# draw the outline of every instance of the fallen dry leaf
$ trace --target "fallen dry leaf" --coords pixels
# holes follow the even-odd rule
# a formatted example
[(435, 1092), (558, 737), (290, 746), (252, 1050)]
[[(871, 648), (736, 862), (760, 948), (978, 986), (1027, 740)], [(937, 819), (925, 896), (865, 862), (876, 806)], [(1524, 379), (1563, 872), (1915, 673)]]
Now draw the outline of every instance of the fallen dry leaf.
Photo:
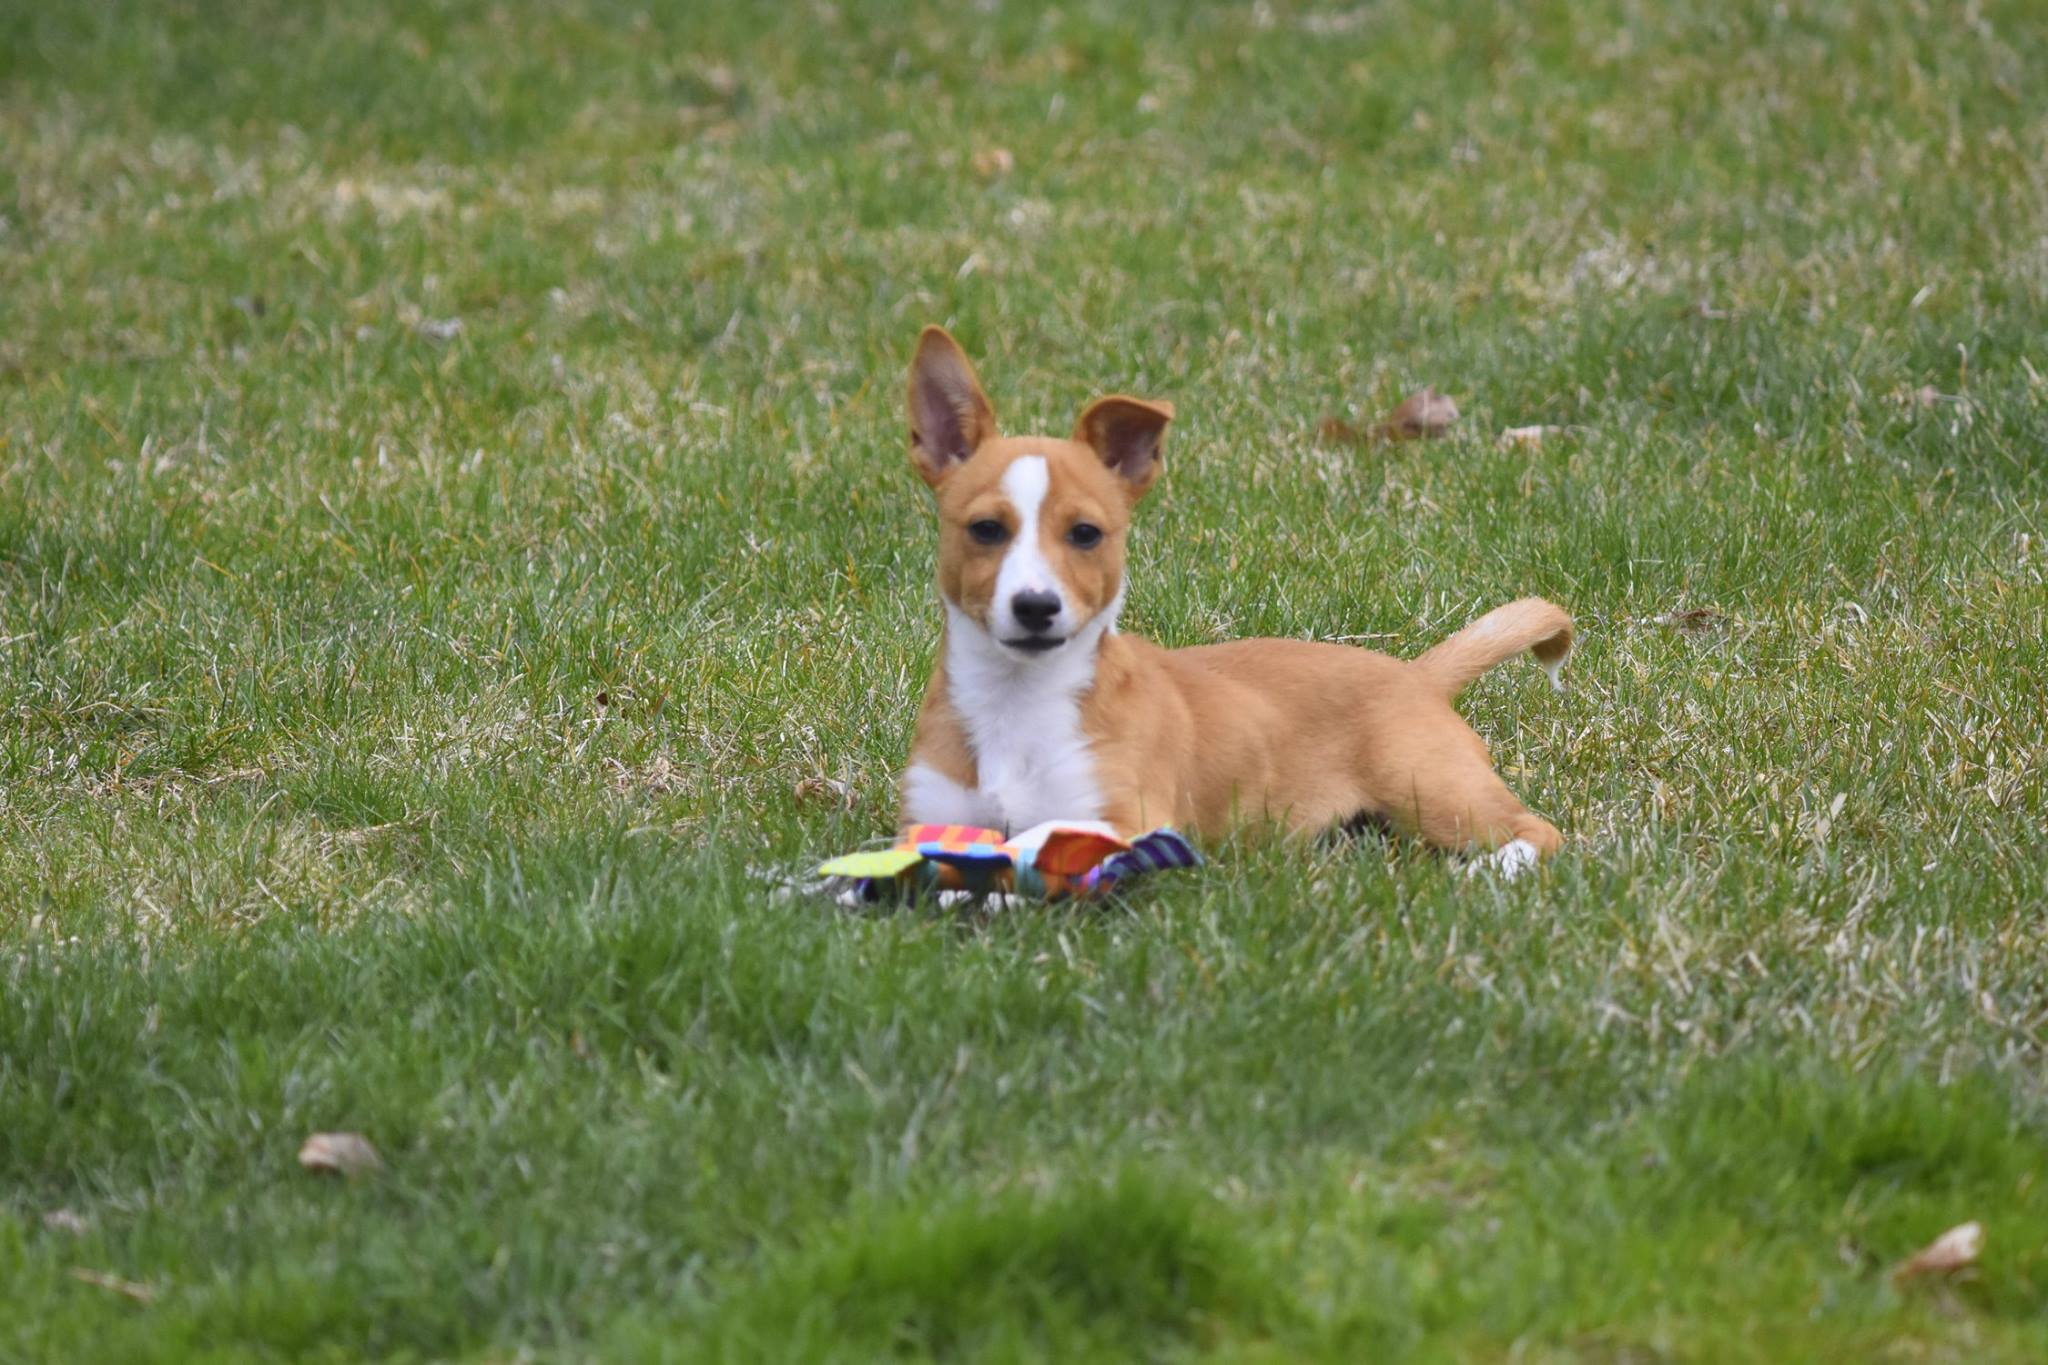
[(313, 1133), (306, 1139), (298, 1154), (298, 1161), (304, 1169), (315, 1173), (344, 1175), (352, 1178), (379, 1170), (384, 1165), (374, 1147), (361, 1134), (344, 1132)]
[(42, 1225), (49, 1231), (68, 1233), (72, 1235), (84, 1235), (89, 1229), (89, 1224), (86, 1218), (68, 1207), (61, 1207), (44, 1212), (41, 1216)]
[(1317, 437), (1325, 444), (1361, 445), (1385, 441), (1399, 441), (1440, 436), (1458, 419), (1459, 411), (1454, 401), (1428, 385), (1402, 402), (1383, 422), (1365, 431), (1334, 415), (1325, 416), (1318, 424)]
[(1653, 618), (1655, 624), (1691, 631), (1702, 630), (1723, 619), (1723, 614), (1714, 608), (1699, 607), (1682, 611), (1668, 612)]
[(635, 796), (672, 794), (685, 790), (692, 782), (691, 773), (665, 755), (659, 754), (640, 764), (629, 766), (614, 758), (605, 760), (611, 769), (611, 780), (614, 788), (623, 794)]
[(1501, 433), (1500, 444), (1504, 446), (1539, 447), (1547, 437), (1565, 433), (1567, 428), (1555, 425), (1533, 425), (1505, 428)]
[(1892, 1271), (1892, 1279), (1901, 1282), (1925, 1276), (1950, 1274), (1975, 1264), (1982, 1250), (1984, 1235), (1982, 1223), (1971, 1221), (1949, 1229)]
[(1433, 386), (1426, 386), (1402, 402), (1375, 431), (1381, 439), (1400, 440), (1440, 436), (1458, 419), (1459, 411), (1453, 400), (1437, 392)]
[(147, 1285), (84, 1267), (71, 1267), (69, 1273), (71, 1277), (81, 1282), (119, 1294), (141, 1304), (148, 1304), (154, 1301), (157, 1292)]
[(983, 180), (994, 180), (1007, 175), (1015, 169), (1015, 156), (1009, 149), (1001, 146), (980, 149), (974, 153), (971, 162), (973, 172)]
[(822, 800), (849, 807), (852, 802), (851, 789), (847, 783), (820, 776), (813, 776), (801, 780), (795, 784), (794, 795), (799, 802)]

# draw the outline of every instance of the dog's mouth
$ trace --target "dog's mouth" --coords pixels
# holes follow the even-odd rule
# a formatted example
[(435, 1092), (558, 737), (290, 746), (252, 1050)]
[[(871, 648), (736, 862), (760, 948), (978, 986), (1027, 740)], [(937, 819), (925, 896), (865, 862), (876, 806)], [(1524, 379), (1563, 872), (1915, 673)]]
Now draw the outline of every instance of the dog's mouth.
[(1002, 641), (1005, 646), (1020, 653), (1041, 654), (1056, 648), (1065, 643), (1064, 637), (1028, 636)]

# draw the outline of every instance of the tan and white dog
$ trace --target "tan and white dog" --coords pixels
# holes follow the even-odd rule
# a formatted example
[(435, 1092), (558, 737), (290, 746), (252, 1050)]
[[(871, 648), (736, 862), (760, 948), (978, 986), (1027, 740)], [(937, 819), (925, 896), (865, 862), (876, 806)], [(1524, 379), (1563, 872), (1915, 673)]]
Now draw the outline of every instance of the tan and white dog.
[(905, 822), (974, 825), (1016, 831), (1050, 820), (1103, 820), (1127, 837), (1166, 824), (1203, 837), (1259, 819), (1307, 833), (1358, 820), (1382, 824), (1448, 850), (1487, 851), (1505, 872), (1521, 871), (1559, 848), (1559, 831), (1522, 805), (1494, 772), (1485, 745), (1452, 707), (1454, 695), (1488, 668), (1528, 650), (1556, 676), (1572, 645), (1571, 619), (1552, 603), (1532, 597), (1497, 608), (1410, 662), (1341, 644), (1261, 638), (1170, 651), (1115, 629), (1125, 597), (1125, 537), (1134, 506), (1158, 476), (1170, 405), (1122, 396), (1102, 397), (1082, 411), (1071, 438), (1003, 437), (969, 359), (945, 330), (929, 326), (920, 339), (908, 382), (912, 465), (936, 493), (941, 528), (936, 571), (946, 620), (942, 647), (922, 707), (902, 791)]

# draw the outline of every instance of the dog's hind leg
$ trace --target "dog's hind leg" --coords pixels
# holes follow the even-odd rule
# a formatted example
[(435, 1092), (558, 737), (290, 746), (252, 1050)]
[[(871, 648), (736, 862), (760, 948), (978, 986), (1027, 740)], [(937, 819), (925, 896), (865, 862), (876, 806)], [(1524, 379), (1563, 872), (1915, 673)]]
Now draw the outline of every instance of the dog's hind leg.
[(1528, 810), (1494, 771), (1482, 740), (1446, 706), (1444, 715), (1433, 723), (1385, 735), (1371, 765), (1376, 807), (1402, 832), (1418, 835), (1430, 844), (1450, 852), (1499, 851), (1498, 864), (1511, 873), (1553, 855), (1563, 842), (1556, 827)]

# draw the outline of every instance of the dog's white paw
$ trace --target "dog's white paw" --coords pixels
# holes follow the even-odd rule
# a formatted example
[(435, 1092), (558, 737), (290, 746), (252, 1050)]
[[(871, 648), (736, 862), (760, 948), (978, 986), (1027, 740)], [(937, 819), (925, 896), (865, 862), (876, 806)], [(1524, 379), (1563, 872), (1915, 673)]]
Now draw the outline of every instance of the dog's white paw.
[(937, 901), (940, 907), (950, 909), (969, 906), (991, 914), (1021, 906), (1024, 902), (1022, 897), (1013, 893), (997, 892), (981, 894), (966, 890), (946, 890), (938, 892)]
[(1464, 875), (1469, 878), (1483, 871), (1495, 871), (1504, 880), (1512, 880), (1522, 875), (1536, 870), (1540, 862), (1540, 853), (1528, 840), (1516, 839), (1490, 852), (1473, 859), (1464, 866)]

